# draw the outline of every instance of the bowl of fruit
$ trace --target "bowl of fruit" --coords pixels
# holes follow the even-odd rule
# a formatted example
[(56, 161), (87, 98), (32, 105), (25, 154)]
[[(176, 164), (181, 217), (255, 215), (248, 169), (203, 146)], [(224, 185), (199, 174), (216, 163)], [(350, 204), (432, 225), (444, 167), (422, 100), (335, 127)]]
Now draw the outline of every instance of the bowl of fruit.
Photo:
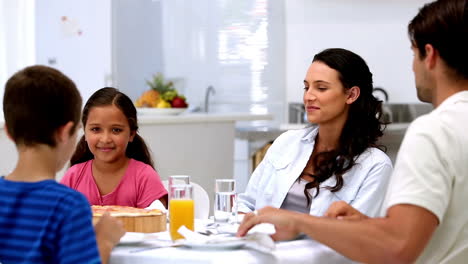
[(159, 74), (154, 75), (152, 80), (146, 82), (150, 88), (150, 89), (146, 91), (136, 100), (135, 105), (139, 114), (149, 114), (170, 115), (174, 115), (179, 114), (186, 110), (188, 106), (188, 104), (185, 97), (176, 90), (172, 81), (164, 81), (163, 74), (157, 73)]

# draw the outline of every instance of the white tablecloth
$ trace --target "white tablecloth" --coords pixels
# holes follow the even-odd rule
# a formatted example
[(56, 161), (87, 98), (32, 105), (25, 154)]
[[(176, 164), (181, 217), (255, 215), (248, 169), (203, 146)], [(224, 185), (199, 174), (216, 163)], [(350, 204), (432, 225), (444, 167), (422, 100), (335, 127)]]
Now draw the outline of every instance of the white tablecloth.
[(149, 247), (152, 245), (144, 243), (136, 245), (124, 246), (118, 246), (113, 250), (111, 255), (110, 264), (124, 264), (137, 263), (141, 264), (150, 263), (178, 263), (199, 264), (204, 263), (215, 264), (234, 263), (238, 264), (251, 263), (266, 263), (270, 264), (281, 263), (289, 264), (304, 263), (355, 263), (336, 253), (327, 247), (318, 243), (313, 240), (305, 239), (282, 242), (276, 242), (276, 249), (269, 253), (263, 253), (250, 249), (245, 248), (230, 250), (198, 250), (182, 247), (175, 247), (157, 248), (145, 251), (137, 252), (131, 252), (141, 248)]

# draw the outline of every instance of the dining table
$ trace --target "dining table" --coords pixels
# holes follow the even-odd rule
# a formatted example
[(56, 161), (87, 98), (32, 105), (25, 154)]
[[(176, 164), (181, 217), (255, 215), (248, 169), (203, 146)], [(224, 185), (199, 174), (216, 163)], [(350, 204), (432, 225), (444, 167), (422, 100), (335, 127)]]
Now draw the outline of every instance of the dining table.
[(192, 247), (175, 243), (168, 241), (169, 236), (168, 231), (158, 233), (146, 234), (145, 239), (136, 243), (123, 243), (117, 245), (112, 251), (109, 264), (125, 264), (136, 263), (140, 264), (167, 263), (207, 264), (228, 263), (250, 263), (254, 264), (259, 263), (266, 263), (270, 264), (281, 263), (291, 264), (302, 263), (334, 263), (338, 264), (349, 263), (356, 263), (339, 254), (330, 248), (304, 235), (300, 236), (300, 238), (288, 241), (282, 241), (274, 242), (274, 248), (270, 250), (259, 250), (255, 248), (244, 246), (231, 248), (215, 247)]

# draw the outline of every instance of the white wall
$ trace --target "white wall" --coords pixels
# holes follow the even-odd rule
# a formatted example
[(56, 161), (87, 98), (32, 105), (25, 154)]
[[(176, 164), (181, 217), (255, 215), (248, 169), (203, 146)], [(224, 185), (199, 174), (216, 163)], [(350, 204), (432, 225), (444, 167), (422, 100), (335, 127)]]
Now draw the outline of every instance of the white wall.
[(0, 120), (3, 120), (3, 99), (4, 87), (8, 78), (21, 68), (35, 63), (35, 34), (34, 30), (35, 20), (35, 0), (16, 0), (14, 1), (0, 1)]
[(85, 101), (92, 93), (98, 89), (111, 84), (111, 51), (110, 0), (86, 0), (74, 1), (52, 0), (36, 0), (36, 47), (37, 63), (51, 66), (60, 70), (70, 77), (77, 84)]
[[(430, 0), (326, 0), (280, 0), (284, 2), (285, 22), (280, 14), (270, 18), (270, 25), (279, 30), (273, 43), (278, 43), (285, 38), (285, 48), (282, 43), (275, 46), (269, 71), (276, 66), (273, 80), (265, 79), (263, 83), (278, 89), (282, 102), (302, 102), (302, 80), (314, 54), (328, 47), (341, 47), (349, 49), (361, 55), (368, 63), (374, 75), (374, 86), (381, 86), (388, 90), (391, 102), (417, 102), (411, 67), (412, 56), (406, 30), (407, 24), (421, 6)], [(182, 91), (195, 104), (202, 104), (204, 89), (211, 84), (219, 89), (212, 101), (213, 103), (233, 100), (231, 96), (224, 96), (219, 79), (219, 72), (212, 72), (216, 65), (214, 54), (216, 36), (206, 34), (216, 32), (211, 20), (219, 19), (214, 13), (215, 7), (210, 0), (205, 0), (194, 3), (181, 0), (153, 1), (146, 4), (163, 12), (155, 14), (153, 26), (157, 32), (145, 30), (149, 24), (145, 17), (137, 24), (132, 18), (133, 13), (120, 10), (121, 17), (120, 24), (128, 21), (129, 30), (140, 36), (147, 34), (153, 44), (160, 40), (163, 46), (155, 46), (151, 50), (156, 54), (149, 54), (147, 61), (141, 53), (139, 62), (122, 62), (126, 69), (139, 69), (140, 75), (132, 70), (130, 78), (139, 78), (139, 84), (132, 86), (121, 80), (115, 85), (122, 85), (123, 90), (134, 99), (145, 89), (144, 79), (152, 72), (163, 71), (168, 77), (183, 78)], [(111, 8), (117, 6), (110, 0), (85, 0), (81, 1), (37, 0), (36, 5), (37, 63), (50, 64), (48, 59), (55, 59), (56, 63), (52, 65), (63, 71), (76, 82), (85, 100), (97, 89), (111, 84), (111, 63), (114, 58), (114, 71), (119, 58), (133, 52), (120, 49), (121, 56), (111, 56), (112, 48), (116, 51), (125, 46), (120, 41), (118, 46), (111, 46)], [(74, 20), (74, 26), (64, 27), (60, 20), (63, 15)], [(79, 36), (69, 32), (76, 28), (82, 29), (83, 34)], [(120, 7), (131, 4), (131, 0), (119, 0)], [(169, 17), (164, 15), (169, 8), (174, 13)], [(114, 40), (121, 40), (126, 35), (114, 36)], [(143, 64), (154, 69), (141, 69)], [(133, 37), (129, 36), (126, 43), (131, 43)], [(243, 85), (238, 94), (245, 93)], [(277, 6), (282, 5), (277, 1), (271, 1)], [(285, 37), (282, 31), (285, 23)], [(193, 53), (199, 57), (189, 56)], [(158, 26), (162, 21), (162, 29)], [(158, 34), (162, 39), (155, 38)], [(142, 47), (148, 50), (148, 45)]]
[(287, 102), (302, 102), (303, 88), (303, 81), (306, 71), (312, 60), (313, 55), (326, 48), (346, 48), (362, 56), (368, 64), (374, 77), (374, 86), (380, 86), (386, 89), (389, 94), (390, 102), (418, 102), (415, 91), (413, 74), (411, 69), (412, 55), (407, 34), (407, 25), (423, 4), (429, 2), (428, 0), (332, 0), (287, 0), (286, 5), (286, 68)]
[(151, 79), (153, 74), (163, 71), (162, 28), (161, 5), (161, 1), (147, 0), (113, 0), (111, 3), (112, 15), (112, 61), (114, 86), (135, 100), (145, 91), (149, 89), (145, 81)]
[[(7, 20), (14, 24), (8, 24), (6, 38), (17, 38), (18, 43), (13, 47), (8, 47), (10, 70), (7, 78), (16, 71), (30, 64), (43, 64), (59, 69), (71, 78), (76, 83), (85, 101), (96, 90), (106, 85), (106, 80), (109, 84), (111, 75), (110, 0), (101, 0), (97, 1), (91, 0), (70, 1), (52, 0), (35, 0), (35, 14), (30, 16), (35, 20), (35, 29), (33, 34), (25, 36), (21, 34), (28, 32), (13, 32), (26, 26), (22, 24), (29, 24), (28, 19), (23, 19), (34, 6), (25, 9), (22, 15), (19, 10), (8, 9), (12, 16), (18, 16), (18, 18)], [(0, 148), (3, 154), (0, 164), (0, 175), (5, 175), (14, 169), (17, 159), (15, 144), (7, 138), (3, 126), (3, 114), (0, 110)], [(17, 54), (20, 49), (24, 49), (24, 53), (33, 54), (27, 47), (33, 42), (35, 37), (35, 62), (28, 59), (24, 61), (25, 54)], [(64, 168), (57, 175), (60, 180), (66, 168)], [(5, 7), (11, 7), (13, 1), (6, 1), (10, 3)], [(67, 22), (61, 20), (63, 16), (67, 16)], [(0, 91), (3, 98), (3, 82)], [(17, 5), (31, 3), (24, 1)], [(81, 35), (77, 34), (80, 29)], [(7, 40), (12, 43), (16, 41)]]

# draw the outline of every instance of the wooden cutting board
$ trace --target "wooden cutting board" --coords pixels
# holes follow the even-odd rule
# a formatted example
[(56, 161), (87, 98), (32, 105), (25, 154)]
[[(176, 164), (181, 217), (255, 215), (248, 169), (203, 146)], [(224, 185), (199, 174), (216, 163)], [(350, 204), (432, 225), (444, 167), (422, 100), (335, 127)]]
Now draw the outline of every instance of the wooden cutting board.
[[(159, 210), (143, 211), (139, 214), (138, 210), (145, 210), (130, 207), (114, 206), (100, 206), (99, 210), (103, 211), (108, 210), (111, 216), (116, 218), (120, 220), (123, 224), (124, 229), (128, 232), (135, 232), (150, 233), (166, 231), (167, 230), (166, 226), (167, 226), (166, 214)], [(97, 223), (102, 214), (102, 213), (95, 210), (96, 206), (93, 206), (93, 223)]]

